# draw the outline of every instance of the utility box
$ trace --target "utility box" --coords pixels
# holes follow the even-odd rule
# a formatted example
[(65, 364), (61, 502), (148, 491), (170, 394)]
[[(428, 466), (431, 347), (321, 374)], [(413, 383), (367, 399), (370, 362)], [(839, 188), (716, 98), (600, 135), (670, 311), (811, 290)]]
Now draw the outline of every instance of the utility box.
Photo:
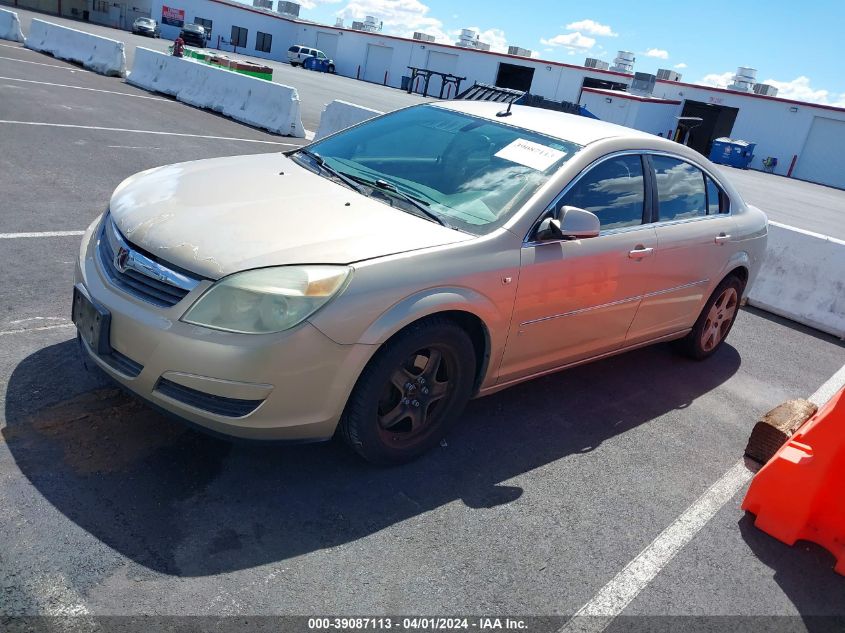
[(752, 143), (742, 140), (733, 140), (726, 137), (714, 139), (709, 159), (713, 162), (743, 169), (747, 169), (753, 158), (753, 153), (757, 143)]

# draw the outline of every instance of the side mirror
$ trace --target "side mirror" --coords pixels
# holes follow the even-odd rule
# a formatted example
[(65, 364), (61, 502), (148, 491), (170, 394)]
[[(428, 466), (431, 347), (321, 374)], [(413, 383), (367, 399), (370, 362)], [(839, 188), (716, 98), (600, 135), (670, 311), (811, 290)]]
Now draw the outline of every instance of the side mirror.
[(586, 210), (577, 207), (565, 206), (560, 209), (560, 232), (568, 239), (580, 239), (596, 237), (600, 234), (600, 220), (595, 214)]
[(564, 236), (561, 230), (560, 222), (556, 218), (548, 217), (541, 221), (536, 232), (535, 239), (539, 242), (564, 239)]
[(560, 209), (560, 218), (548, 217), (542, 220), (537, 230), (535, 239), (539, 241), (562, 240), (569, 239), (574, 240), (595, 237), (600, 234), (600, 222), (597, 216), (591, 212), (573, 206), (565, 206)]

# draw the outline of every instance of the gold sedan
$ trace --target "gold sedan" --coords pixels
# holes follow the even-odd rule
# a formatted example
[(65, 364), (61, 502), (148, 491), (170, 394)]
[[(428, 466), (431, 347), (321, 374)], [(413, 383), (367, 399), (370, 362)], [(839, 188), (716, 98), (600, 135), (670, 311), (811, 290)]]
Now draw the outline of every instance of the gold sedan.
[(714, 354), (730, 332), (741, 300), (758, 271), (765, 248), (768, 221), (762, 211), (749, 207), (703, 156), (671, 141), (602, 122), (552, 111), (491, 103), (453, 102), (417, 106), (384, 115), (292, 152), (205, 160), (159, 167), (130, 177), (115, 190), (108, 211), (90, 226), (81, 245), (75, 279), (73, 313), (83, 351), (115, 380), (159, 408), (206, 429), (243, 438), (319, 441), (339, 433), (364, 458), (380, 464), (410, 460), (439, 442), (472, 397), (485, 395), (537, 376), (660, 341), (676, 340), (680, 350), (699, 360)]

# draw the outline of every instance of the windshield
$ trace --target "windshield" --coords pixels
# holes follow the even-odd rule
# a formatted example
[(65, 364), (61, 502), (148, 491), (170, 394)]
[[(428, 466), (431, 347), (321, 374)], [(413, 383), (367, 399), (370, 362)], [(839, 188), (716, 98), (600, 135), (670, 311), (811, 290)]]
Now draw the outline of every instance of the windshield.
[[(310, 145), (307, 149), (318, 156), (332, 169), (358, 181), (386, 185), (422, 204), (445, 224), (478, 235), (488, 233), (505, 223), (555, 171), (579, 149), (578, 145), (524, 129), (430, 105), (424, 105), (398, 111)], [(378, 196), (383, 201), (394, 199)], [(300, 161), (309, 167), (312, 162)]]
[(193, 24), (188, 24), (190, 25), (185, 26), (185, 31), (187, 31), (201, 34), (205, 32), (202, 26), (197, 25)]
[(136, 20), (136, 24), (143, 25), (150, 25), (150, 26), (154, 25), (154, 21), (152, 19), (146, 18), (139, 18)]

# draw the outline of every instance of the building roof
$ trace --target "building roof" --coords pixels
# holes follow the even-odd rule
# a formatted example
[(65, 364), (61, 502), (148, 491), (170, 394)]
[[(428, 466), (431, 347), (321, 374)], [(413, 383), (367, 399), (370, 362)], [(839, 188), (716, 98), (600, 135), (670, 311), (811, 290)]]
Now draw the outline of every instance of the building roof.
[(430, 106), (447, 108), (456, 111), (493, 120), (497, 122), (522, 128), (575, 143), (583, 146), (598, 140), (609, 138), (633, 138), (656, 139), (654, 135), (604, 121), (557, 111), (519, 105), (511, 106), (511, 116), (498, 118), (496, 114), (507, 109), (507, 104), (498, 102), (476, 101), (448, 101), (444, 102), (433, 102)]
[(462, 52), (469, 52), (508, 58), (523, 62), (530, 61), (545, 65), (568, 68), (595, 73), (633, 79), (633, 75), (615, 71), (587, 67), (579, 65), (536, 58), (527, 58), (523, 56), (513, 55), (506, 53), (463, 47), (452, 44), (446, 44), (438, 42), (428, 42), (400, 36), (385, 34), (381, 32), (372, 32), (324, 24), (301, 18), (286, 16), (265, 8), (249, 6), (233, 0), (209, 0), (212, 2), (290, 22), (309, 25), (333, 31), (355, 33), (408, 42), (425, 46), (435, 46), (453, 49)]
[(634, 94), (617, 90), (587, 87), (583, 87), (581, 91), (594, 93), (605, 94), (612, 97), (616, 97), (636, 101), (660, 104), (680, 105), (682, 101), (660, 98), (652, 96)]
[(839, 112), (845, 112), (845, 107), (795, 100), (782, 97), (763, 95), (751, 92), (745, 92), (734, 90), (684, 82), (674, 81), (661, 79), (657, 79), (655, 83), (686, 87), (741, 97), (746, 97), (802, 106), (817, 108)]
[[(633, 80), (633, 75), (610, 70), (601, 69), (537, 58), (529, 58), (499, 52), (474, 49), (436, 42), (425, 42), (406, 37), (385, 34), (380, 32), (376, 33), (329, 25), (324, 24), (301, 18), (286, 16), (265, 8), (249, 6), (233, 0), (210, 0), (211, 2), (293, 23), (304, 24), (324, 29), (341, 32), (348, 32), (414, 43), (426, 46), (435, 46), (454, 49), (458, 51), (497, 56), (523, 62), (529, 61), (550, 66), (569, 68), (585, 72), (621, 77)], [(818, 108), (840, 112), (845, 112), (845, 108), (841, 107), (751, 93), (747, 93), (708, 86), (657, 78), (657, 83), (685, 86), (699, 89), (773, 101)]]

